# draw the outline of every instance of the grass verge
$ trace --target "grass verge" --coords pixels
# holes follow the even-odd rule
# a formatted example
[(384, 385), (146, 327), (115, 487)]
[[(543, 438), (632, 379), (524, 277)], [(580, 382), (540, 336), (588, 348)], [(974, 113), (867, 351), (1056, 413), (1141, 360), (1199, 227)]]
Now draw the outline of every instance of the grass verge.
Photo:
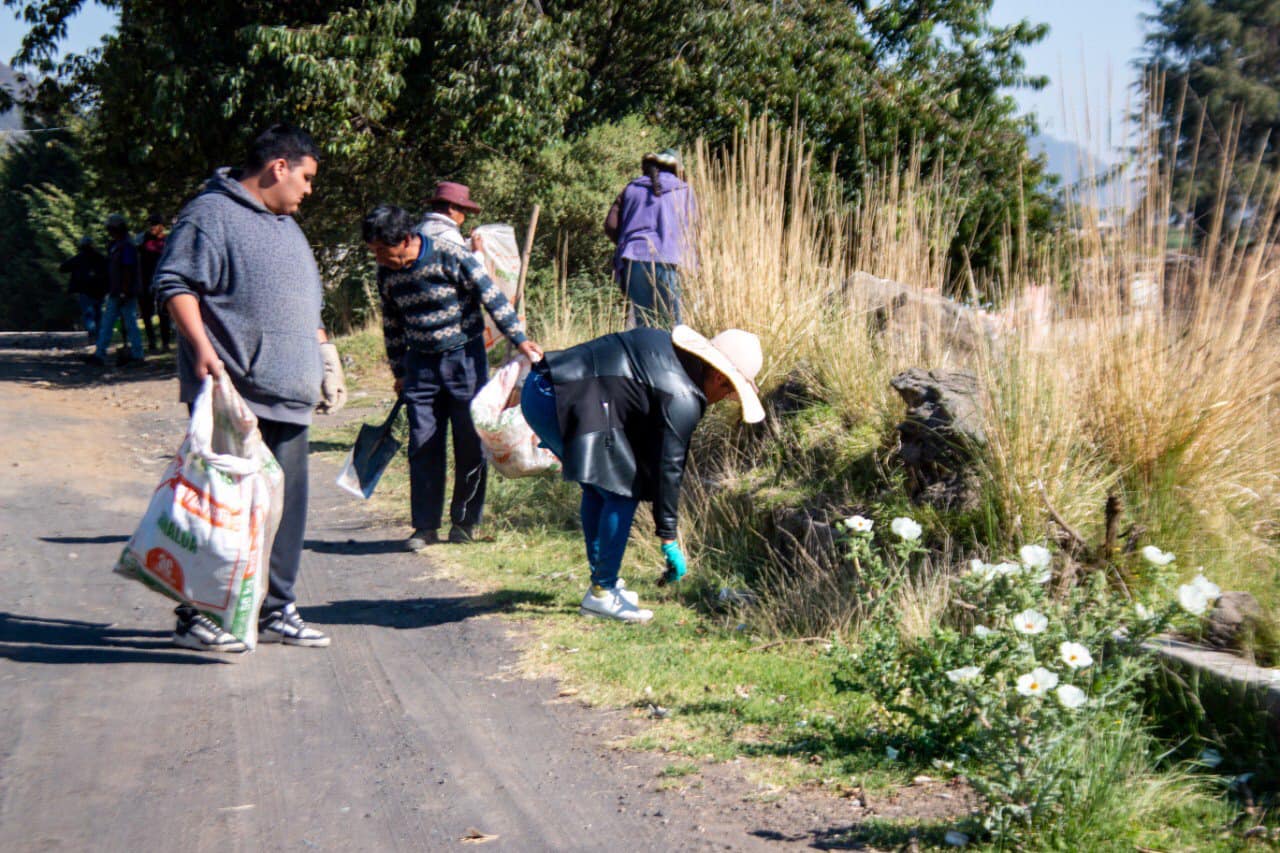
[[(640, 627), (583, 619), (576, 608), (589, 579), (576, 518), (577, 486), (551, 479), (506, 480), (495, 475), (490, 482), (484, 540), (464, 548), (441, 545), (428, 550), (431, 561), (467, 587), (500, 594), (514, 603), (508, 613), (522, 626), (523, 666), (528, 675), (557, 677), (563, 697), (597, 707), (629, 709), (632, 718), (617, 742), (628, 748), (660, 751), (670, 756), (657, 784), (675, 791), (698, 785), (705, 764), (737, 760), (764, 800), (796, 786), (844, 797), (863, 793), (895, 798), (921, 774), (947, 775), (945, 768), (920, 766), (890, 755), (876, 727), (877, 712), (866, 698), (833, 690), (834, 665), (821, 639), (758, 633), (734, 606), (719, 603), (719, 591), (741, 580), (703, 571), (677, 592), (654, 585), (662, 561), (644, 525), (638, 525), (624, 565), (624, 577), (656, 615), (651, 625)], [(1075, 836), (1045, 841), (1066, 850), (1082, 840), (1121, 844), (1112, 849), (1237, 850), (1246, 843), (1230, 827), (1238, 812), (1210, 782), (1182, 771), (1154, 774), (1140, 757), (1150, 742), (1100, 735), (1097, 784), (1087, 790)], [(390, 376), (380, 362), (380, 334), (370, 330), (338, 342), (346, 358), (354, 406), (365, 408), (364, 421), (380, 420), (391, 402)], [(925, 848), (945, 846), (946, 833), (964, 822), (961, 813), (950, 819), (869, 819), (830, 841), (880, 846), (915, 841)], [(408, 492), (407, 467), (402, 454), (386, 473), (369, 508), (377, 517), (407, 524)], [(354, 440), (360, 422), (315, 432), (316, 451), (338, 462)]]

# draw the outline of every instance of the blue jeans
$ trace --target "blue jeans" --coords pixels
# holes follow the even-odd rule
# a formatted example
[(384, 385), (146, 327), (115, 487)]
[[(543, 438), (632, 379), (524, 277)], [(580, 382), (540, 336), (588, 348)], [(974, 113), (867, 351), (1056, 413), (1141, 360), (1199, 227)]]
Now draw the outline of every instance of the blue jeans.
[(91, 342), (96, 344), (99, 328), (101, 323), (103, 306), (101, 298), (79, 293), (77, 297), (81, 314), (82, 326)]
[(142, 361), (144, 354), (137, 319), (137, 303), (135, 297), (122, 297), (111, 295), (106, 298), (105, 309), (98, 335), (96, 354), (99, 358), (105, 358), (112, 339), (117, 321), (121, 322), (132, 358)]
[(677, 267), (669, 264), (626, 260), (624, 272), (624, 291), (634, 307), (635, 319), (637, 327), (670, 327), (681, 322), (680, 287), (680, 275)]
[[(635, 499), (607, 491), (583, 482), (580, 515), (592, 584), (611, 590), (616, 584), (638, 503)], [(564, 444), (557, 418), (555, 392), (550, 380), (534, 370), (529, 375), (522, 390), (521, 407), (526, 421), (539, 437), (543, 445), (563, 460)]]

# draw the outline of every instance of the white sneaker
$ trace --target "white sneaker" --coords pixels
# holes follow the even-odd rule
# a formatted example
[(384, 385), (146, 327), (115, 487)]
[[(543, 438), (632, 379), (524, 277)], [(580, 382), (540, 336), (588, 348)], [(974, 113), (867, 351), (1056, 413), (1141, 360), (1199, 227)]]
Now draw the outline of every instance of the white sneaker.
[(626, 583), (624, 579), (618, 577), (615, 588), (621, 596), (633, 605), (638, 607), (638, 593), (632, 590), (626, 589)]
[(616, 619), (622, 621), (643, 623), (649, 621), (653, 615), (652, 611), (638, 608), (636, 594), (625, 590), (613, 589), (606, 589), (593, 585), (587, 591), (580, 606), (581, 615)]

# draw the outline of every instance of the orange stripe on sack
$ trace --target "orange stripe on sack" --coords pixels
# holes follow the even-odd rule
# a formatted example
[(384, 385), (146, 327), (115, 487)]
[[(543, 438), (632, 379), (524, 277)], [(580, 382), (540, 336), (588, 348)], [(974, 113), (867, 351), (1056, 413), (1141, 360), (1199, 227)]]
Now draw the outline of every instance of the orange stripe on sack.
[(230, 508), (214, 500), (211, 496), (189, 481), (179, 476), (179, 482), (174, 491), (182, 508), (189, 513), (204, 520), (214, 527), (233, 530), (240, 528), (242, 521), (242, 510)]

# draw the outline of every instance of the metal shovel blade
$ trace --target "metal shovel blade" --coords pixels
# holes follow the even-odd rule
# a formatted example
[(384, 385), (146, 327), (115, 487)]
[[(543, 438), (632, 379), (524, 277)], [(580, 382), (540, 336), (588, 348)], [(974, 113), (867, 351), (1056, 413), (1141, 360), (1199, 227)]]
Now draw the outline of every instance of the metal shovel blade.
[(404, 402), (398, 399), (386, 420), (380, 425), (365, 424), (360, 429), (355, 443), (336, 482), (338, 486), (358, 497), (368, 499), (373, 493), (383, 473), (402, 445), (393, 435), (394, 423)]

